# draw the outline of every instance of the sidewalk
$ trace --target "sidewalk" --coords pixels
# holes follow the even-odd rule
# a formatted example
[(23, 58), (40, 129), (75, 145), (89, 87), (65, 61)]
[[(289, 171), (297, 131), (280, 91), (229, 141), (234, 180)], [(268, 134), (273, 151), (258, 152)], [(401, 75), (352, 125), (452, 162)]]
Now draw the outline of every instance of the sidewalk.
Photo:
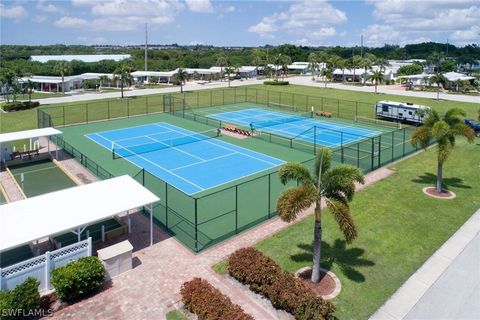
[(370, 319), (375, 320), (416, 319), (480, 319), (480, 297), (479, 293), (480, 285), (480, 256), (479, 252), (480, 236), (480, 208), (476, 213), (417, 270)]

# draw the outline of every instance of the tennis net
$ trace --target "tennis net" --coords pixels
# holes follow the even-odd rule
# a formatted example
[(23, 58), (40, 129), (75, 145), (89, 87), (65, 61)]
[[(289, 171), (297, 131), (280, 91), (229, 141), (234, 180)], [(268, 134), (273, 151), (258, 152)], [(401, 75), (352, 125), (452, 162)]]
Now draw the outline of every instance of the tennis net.
[(255, 121), (250, 123), (250, 126), (252, 130), (273, 126), (275, 125), (288, 123), (297, 121), (306, 120), (304, 119), (313, 117), (311, 112), (307, 112), (305, 113), (301, 113), (290, 116), (286, 116), (281, 118), (271, 120), (263, 121)]
[(112, 153), (114, 159), (123, 158), (136, 155), (141, 154), (157, 151), (178, 146), (197, 142), (217, 137), (219, 136), (219, 131), (220, 130), (216, 129), (206, 131), (189, 135), (179, 136), (167, 139), (157, 140), (150, 137), (153, 141), (147, 143), (128, 146), (124, 146), (117, 142), (112, 142)]

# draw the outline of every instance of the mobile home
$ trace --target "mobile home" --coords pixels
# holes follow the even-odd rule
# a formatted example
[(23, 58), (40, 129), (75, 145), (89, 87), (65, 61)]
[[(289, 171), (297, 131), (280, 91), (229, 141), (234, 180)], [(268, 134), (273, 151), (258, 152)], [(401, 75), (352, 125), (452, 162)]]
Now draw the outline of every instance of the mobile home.
[(407, 103), (388, 101), (380, 101), (376, 103), (376, 116), (379, 118), (383, 118), (387, 120), (399, 122), (407, 122), (417, 124), (422, 124), (425, 116), (424, 111), (430, 108), (427, 106), (418, 105), (411, 103)]

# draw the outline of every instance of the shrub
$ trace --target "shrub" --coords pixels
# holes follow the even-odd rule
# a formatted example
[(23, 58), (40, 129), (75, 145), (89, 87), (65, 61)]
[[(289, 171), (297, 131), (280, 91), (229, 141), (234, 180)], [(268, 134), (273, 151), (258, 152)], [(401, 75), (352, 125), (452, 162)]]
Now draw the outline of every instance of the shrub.
[(275, 308), (284, 310), (294, 315), (296, 319), (333, 319), (334, 305), (326, 301), (319, 297), (299, 279), (281, 269), (276, 262), (259, 251), (251, 247), (237, 250), (229, 256), (227, 269), (230, 275), (242, 283), (249, 285), (250, 289), (261, 294), (270, 300), (272, 304)]
[(105, 270), (103, 265), (97, 257), (92, 256), (90, 257), (85, 257), (73, 262), (71, 262), (64, 266), (56, 269), (52, 273), (51, 283), (54, 287), (59, 298), (67, 302), (71, 302), (79, 299), (97, 291), (102, 287), (105, 276)]
[[(39, 281), (31, 277), (29, 277), (21, 284), (11, 291), (5, 292), (0, 292), (0, 319), (18, 319), (27, 318), (31, 315), (35, 314), (35, 310), (40, 309), (40, 294), (38, 290)], [(22, 314), (18, 315), (18, 310), (22, 310)]]
[(274, 80), (273, 81), (269, 80), (270, 81), (264, 81), (263, 84), (266, 85), (289, 85), (289, 82), (288, 81), (284, 81)]
[(30, 101), (20, 102), (16, 101), (18, 102), (13, 102), (7, 103), (2, 106), (3, 110), (8, 112), (13, 111), (18, 111), (31, 109), (39, 106), (41, 104), (37, 101)]
[(245, 313), (241, 307), (232, 303), (230, 299), (209, 283), (207, 281), (200, 278), (194, 278), (194, 279), (183, 284), (181, 290), (182, 300), (188, 310), (196, 314), (200, 320), (205, 319), (213, 320), (220, 319), (245, 320), (253, 320), (253, 317)]

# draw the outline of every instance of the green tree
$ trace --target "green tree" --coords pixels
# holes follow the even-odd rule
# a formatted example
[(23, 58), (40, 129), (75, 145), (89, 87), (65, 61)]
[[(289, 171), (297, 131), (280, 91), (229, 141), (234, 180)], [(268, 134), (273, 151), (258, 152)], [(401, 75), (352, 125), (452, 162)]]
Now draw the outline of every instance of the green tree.
[(113, 75), (120, 81), (121, 89), (121, 97), (123, 100), (124, 96), (124, 85), (126, 84), (131, 85), (132, 81), (132, 77), (131, 74), (134, 70), (130, 65), (126, 64), (122, 64), (114, 70)]
[(380, 71), (385, 72), (387, 67), (391, 66), (387, 59), (379, 57), (377, 57), (375, 61), (375, 63), (380, 69)]
[(367, 79), (367, 75), (368, 75), (367, 71), (371, 69), (376, 58), (376, 56), (372, 54), (368, 53), (367, 52), (363, 58), (361, 58), (359, 66), (365, 69), (364, 70), (363, 84), (365, 84)]
[(188, 79), (188, 74), (186, 70), (182, 68), (179, 68), (176, 73), (175, 76), (179, 82), (181, 89), (181, 93), (183, 93), (183, 86)]
[(61, 76), (62, 80), (62, 93), (65, 94), (65, 88), (64, 77), (72, 72), (72, 67), (70, 62), (63, 60), (61, 60), (56, 63), (54, 67), (54, 71)]
[(347, 67), (347, 60), (340, 58), (339, 58), (336, 63), (337, 67), (341, 69), (342, 71), (342, 82), (345, 82), (345, 70)]
[(310, 53), (308, 57), (309, 67), (312, 73), (312, 81), (316, 80), (315, 79), (315, 70), (317, 69), (318, 61), (319, 63), (317, 54), (312, 52), (313, 53)]
[(411, 142), (413, 146), (420, 145), (425, 151), (428, 147), (431, 140), (434, 139), (437, 143), (437, 173), (436, 192), (441, 193), (443, 189), (443, 165), (450, 155), (454, 148), (457, 136), (462, 136), (466, 137), (468, 142), (473, 143), (475, 135), (471, 128), (464, 124), (463, 119), (467, 114), (462, 109), (456, 108), (449, 109), (442, 117), (436, 110), (428, 109), (425, 113), (425, 118), (423, 126), (418, 127), (413, 134)]
[(231, 78), (230, 80), (230, 75), (234, 73), (235, 71), (235, 69), (233, 67), (229, 66), (228, 65), (225, 69), (225, 73), (227, 76), (228, 82), (228, 86), (230, 89)]
[(447, 85), (448, 81), (443, 74), (439, 73), (436, 73), (430, 77), (429, 80), (430, 84), (436, 84), (437, 86), (437, 100), (439, 100), (439, 95), (441, 87), (445, 88)]
[(220, 71), (220, 81), (223, 81), (223, 68), (228, 64), (228, 60), (224, 53), (221, 53), (218, 57), (216, 61), (216, 65), (219, 66), (220, 66), (221, 70)]
[(110, 81), (109, 77), (106, 75), (103, 75), (99, 76), (100, 87), (103, 87), (104, 83)]
[(31, 97), (32, 95), (34, 87), (35, 89), (35, 85), (29, 78), (25, 83), (25, 88), (27, 91), (29, 99), (29, 102), (31, 102)]
[(397, 71), (397, 75), (399, 76), (414, 75), (421, 74), (423, 71), (423, 67), (417, 64), (412, 64), (410, 65), (405, 65), (400, 67)]
[(327, 87), (327, 83), (332, 80), (333, 74), (332, 69), (330, 68), (326, 68), (322, 70), (322, 75), (324, 79), (324, 83), (326, 89)]
[(363, 173), (357, 168), (349, 165), (341, 165), (331, 168), (332, 156), (331, 150), (327, 148), (321, 148), (316, 158), (315, 168), (312, 173), (305, 165), (294, 163), (288, 163), (282, 166), (279, 172), (280, 180), (284, 185), (290, 181), (296, 181), (298, 186), (284, 190), (280, 195), (277, 201), (277, 211), (279, 216), (283, 221), (290, 222), (294, 220), (300, 212), (309, 209), (313, 204), (315, 215), (313, 253), (313, 265), (311, 282), (318, 282), (320, 278), (320, 267), (322, 232), (322, 200), (326, 202), (327, 207), (339, 226), (345, 238), (347, 243), (351, 243), (357, 236), (357, 228), (354, 222), (349, 206), (355, 193), (355, 182), (364, 183)]
[(255, 65), (256, 69), (256, 76), (258, 76), (258, 71), (260, 66), (262, 66), (264, 62), (263, 61), (262, 57), (259, 55), (255, 55), (252, 61), (253, 65)]
[(384, 80), (384, 76), (381, 70), (375, 70), (368, 76), (368, 80), (374, 82), (375, 88), (375, 93), (377, 93), (377, 89), (378, 83), (380, 83)]
[(446, 60), (445, 60), (440, 63), (440, 72), (451, 72), (456, 71), (456, 65), (454, 61), (450, 59)]
[(7, 103), (9, 102), (11, 92), (13, 87), (17, 81), (16, 74), (12, 70), (8, 69), (3, 69), (0, 73), (0, 82), (2, 85), (2, 90), (3, 92), (4, 90)]

